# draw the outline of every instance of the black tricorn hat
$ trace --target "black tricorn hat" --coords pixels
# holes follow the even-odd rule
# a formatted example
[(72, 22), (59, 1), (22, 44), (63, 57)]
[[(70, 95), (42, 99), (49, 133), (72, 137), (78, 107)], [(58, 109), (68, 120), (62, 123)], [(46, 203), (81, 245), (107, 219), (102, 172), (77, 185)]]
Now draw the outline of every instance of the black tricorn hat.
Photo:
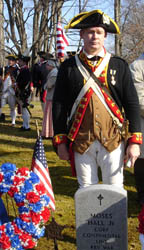
[(77, 52), (75, 51), (67, 51), (67, 55), (70, 57), (75, 55)]
[(100, 27), (104, 28), (106, 32), (117, 34), (120, 34), (120, 31), (118, 26), (114, 20), (112, 19), (106, 14), (100, 10), (92, 10), (94, 11), (87, 12), (83, 12), (79, 14), (72, 19), (71, 20), (65, 28), (68, 29), (84, 29), (92, 27)]
[(19, 54), (18, 56), (18, 60), (19, 59), (25, 62), (29, 62), (30, 58), (30, 56), (25, 56), (21, 54)]
[(13, 54), (10, 54), (6, 56), (6, 60), (7, 59), (15, 61), (19, 58), (17, 56)]
[(42, 58), (45, 60), (51, 59), (55, 57), (51, 54), (51, 53), (43, 51), (39, 51), (37, 54)]

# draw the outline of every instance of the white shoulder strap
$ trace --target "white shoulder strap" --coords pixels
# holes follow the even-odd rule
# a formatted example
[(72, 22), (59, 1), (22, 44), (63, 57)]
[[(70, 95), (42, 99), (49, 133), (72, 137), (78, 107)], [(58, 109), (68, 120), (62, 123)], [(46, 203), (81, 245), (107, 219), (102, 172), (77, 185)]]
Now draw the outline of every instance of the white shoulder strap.
[[(87, 81), (86, 83), (81, 90), (74, 103), (72, 108), (71, 113), (68, 119), (68, 121), (71, 120), (72, 117), (80, 101), (85, 94), (92, 85), (95, 84), (95, 83), (87, 69), (84, 67), (79, 59), (78, 55), (76, 53), (75, 57), (76, 63), (79, 70), (83, 76), (86, 81)], [(97, 68), (95, 72), (96, 72), (96, 76), (98, 77), (101, 73), (105, 67), (108, 63), (110, 59), (111, 55), (110, 53), (106, 52), (106, 54), (103, 60), (99, 66)], [(101, 96), (102, 99), (103, 97), (103, 96), (99, 88), (97, 88), (99, 93)]]
[[(81, 99), (85, 94), (88, 90), (90, 88), (94, 89), (93, 90), (96, 94), (105, 107), (107, 111), (108, 111), (115, 122), (121, 127), (122, 125), (119, 120), (112, 112), (106, 103), (103, 95), (99, 87), (95, 82), (93, 78), (91, 77), (89, 73), (82, 64), (79, 59), (77, 55), (75, 56), (77, 65), (80, 71), (87, 81), (86, 83), (81, 90), (73, 105), (70, 116), (69, 115), (68, 121), (71, 120), (72, 117), (75, 112), (75, 111), (77, 107), (80, 102)], [(109, 61), (111, 55), (108, 53), (107, 59), (103, 65), (103, 67), (105, 67)], [(95, 74), (101, 73), (103, 69), (102, 66), (101, 69)], [(82, 68), (82, 72), (81, 70)]]

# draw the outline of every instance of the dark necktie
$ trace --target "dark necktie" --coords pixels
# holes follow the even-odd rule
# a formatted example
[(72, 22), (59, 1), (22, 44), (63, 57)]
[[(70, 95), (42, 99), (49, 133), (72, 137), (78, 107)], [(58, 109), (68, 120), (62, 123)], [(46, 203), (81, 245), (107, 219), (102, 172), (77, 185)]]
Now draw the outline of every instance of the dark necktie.
[(98, 61), (100, 58), (100, 56), (94, 56), (90, 58), (87, 58), (88, 60), (93, 61)]

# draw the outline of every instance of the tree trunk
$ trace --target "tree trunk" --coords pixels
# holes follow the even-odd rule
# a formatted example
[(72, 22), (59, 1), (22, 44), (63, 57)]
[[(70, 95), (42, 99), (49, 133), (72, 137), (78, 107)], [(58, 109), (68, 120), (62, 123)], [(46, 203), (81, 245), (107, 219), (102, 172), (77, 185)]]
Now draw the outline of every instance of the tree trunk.
[[(120, 27), (120, 15), (121, 1), (119, 0), (115, 0), (114, 4), (114, 8), (115, 20), (119, 27)], [(122, 52), (121, 54), (121, 40), (120, 35), (115, 35), (115, 53), (117, 56), (121, 56)]]
[(3, 11), (3, 0), (0, 0), (0, 15), (1, 19), (0, 24), (0, 67), (4, 65), (5, 58), (4, 43), (4, 26), (3, 28), (4, 24)]

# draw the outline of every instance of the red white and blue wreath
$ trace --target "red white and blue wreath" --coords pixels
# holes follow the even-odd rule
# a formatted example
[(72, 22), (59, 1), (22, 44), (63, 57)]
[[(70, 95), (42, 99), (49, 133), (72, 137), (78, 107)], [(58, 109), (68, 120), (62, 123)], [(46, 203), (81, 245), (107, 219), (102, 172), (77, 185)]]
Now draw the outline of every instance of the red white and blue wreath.
[(17, 169), (15, 165), (10, 163), (4, 163), (0, 168), (0, 197), (4, 193), (6, 193), (12, 197), (13, 197), (15, 201), (18, 208), (19, 217), (15, 218), (12, 222), (7, 222), (0, 226), (0, 249), (10, 249), (17, 250), (28, 249), (32, 248), (37, 245), (38, 239), (44, 235), (45, 229), (44, 225), (48, 220), (50, 216), (49, 205), (50, 200), (46, 193), (44, 185), (40, 183), (39, 177), (35, 173), (24, 167)]

